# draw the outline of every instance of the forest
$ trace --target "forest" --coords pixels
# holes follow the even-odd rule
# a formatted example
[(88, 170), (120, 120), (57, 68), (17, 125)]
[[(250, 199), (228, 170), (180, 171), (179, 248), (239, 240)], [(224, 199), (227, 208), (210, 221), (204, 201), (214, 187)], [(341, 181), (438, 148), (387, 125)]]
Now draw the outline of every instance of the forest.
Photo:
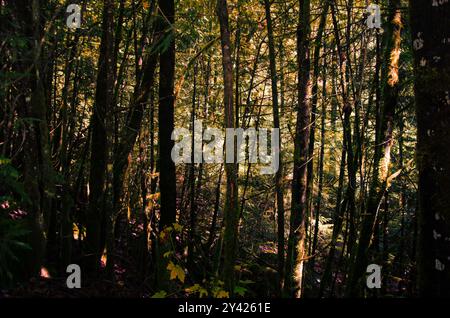
[(220, 298), (391, 298), (450, 297), (450, 0), (166, 0), (0, 0), (0, 298), (45, 297)]

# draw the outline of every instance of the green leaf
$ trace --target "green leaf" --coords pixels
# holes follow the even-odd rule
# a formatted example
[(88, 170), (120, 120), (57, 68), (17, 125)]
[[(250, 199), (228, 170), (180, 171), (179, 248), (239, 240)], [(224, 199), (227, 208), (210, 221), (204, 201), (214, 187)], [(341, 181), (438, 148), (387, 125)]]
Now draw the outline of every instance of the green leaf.
[(11, 159), (8, 158), (0, 157), (0, 165), (7, 165), (11, 163)]
[(151, 298), (166, 298), (167, 294), (167, 292), (162, 290), (163, 291), (160, 291), (154, 294)]
[(244, 296), (247, 291), (248, 290), (244, 287), (240, 286), (236, 286), (234, 289), (234, 294), (241, 296)]

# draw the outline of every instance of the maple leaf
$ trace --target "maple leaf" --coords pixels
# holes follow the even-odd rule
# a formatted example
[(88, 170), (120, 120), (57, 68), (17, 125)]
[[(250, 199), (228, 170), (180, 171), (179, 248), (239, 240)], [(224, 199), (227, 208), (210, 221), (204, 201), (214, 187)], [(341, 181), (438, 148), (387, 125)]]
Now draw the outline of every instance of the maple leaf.
[(169, 262), (167, 268), (170, 272), (170, 280), (175, 280), (177, 277), (183, 284), (185, 279), (185, 274), (183, 269), (181, 266), (177, 265), (176, 266), (173, 262)]

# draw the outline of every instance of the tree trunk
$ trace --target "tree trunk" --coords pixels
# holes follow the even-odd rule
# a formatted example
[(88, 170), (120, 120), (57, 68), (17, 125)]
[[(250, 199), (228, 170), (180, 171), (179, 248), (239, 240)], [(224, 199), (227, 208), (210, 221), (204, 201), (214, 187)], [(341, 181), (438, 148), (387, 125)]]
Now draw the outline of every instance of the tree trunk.
[(102, 249), (101, 243), (102, 239), (101, 235), (105, 233), (102, 224), (104, 219), (110, 217), (105, 215), (104, 205), (106, 184), (106, 172), (108, 157), (108, 143), (107, 128), (109, 124), (108, 119), (108, 114), (112, 107), (111, 103), (113, 94), (114, 79), (113, 52), (113, 26), (114, 4), (112, 0), (105, 0), (103, 10), (102, 34), (98, 64), (98, 68), (97, 83), (93, 113), (91, 119), (92, 130), (90, 167), (89, 180), (90, 191), (89, 200), (89, 208), (87, 221), (86, 254), (89, 271), (95, 271), (99, 268)]
[(159, 132), (158, 136), (159, 144), (159, 160), (160, 176), (159, 180), (161, 197), (160, 220), (159, 228), (162, 230), (164, 227), (169, 226), (176, 222), (176, 185), (175, 166), (174, 162), (171, 158), (171, 151), (174, 145), (171, 135), (174, 128), (174, 87), (175, 65), (175, 49), (174, 30), (173, 25), (175, 21), (175, 9), (174, 0), (159, 0), (159, 7), (161, 11), (160, 21), (164, 35), (164, 39), (169, 43), (165, 51), (161, 52), (160, 57), (159, 92), (159, 103), (158, 114)]
[(430, 297), (436, 296), (450, 297), (450, 246), (448, 240), (450, 236), (450, 197), (448, 193), (450, 186), (450, 92), (450, 37), (449, 33), (450, 3), (446, 1), (436, 1), (410, 0), (411, 12), (410, 19), (414, 56), (415, 80), (414, 86), (416, 106), (417, 128), (417, 166), (419, 173), (419, 199), (418, 228), (419, 232), (418, 253), (418, 279), (419, 295)]
[[(321, 140), (319, 160), (318, 167), (318, 193), (314, 208), (315, 212), (315, 222), (313, 240), (312, 245), (312, 249), (311, 253), (313, 257), (310, 261), (311, 263), (311, 268), (314, 269), (315, 257), (318, 241), (319, 224), (320, 218), (320, 214), (322, 202), (322, 198), (324, 170), (325, 143), (325, 139), (326, 133), (325, 129), (326, 111), (326, 97), (327, 93), (326, 88), (326, 71), (324, 66), (323, 74), (322, 102), (321, 117), (321, 127), (320, 125), (321, 133)], [(326, 58), (324, 61), (324, 65), (325, 67), (326, 62)]]
[[(283, 174), (282, 164), (281, 147), (280, 145), (280, 149), (274, 149), (277, 153), (279, 165), (278, 171), (276, 173), (275, 178), (275, 182), (277, 210), (277, 223), (278, 255), (278, 270), (280, 294), (283, 288), (284, 276), (284, 268), (285, 264), (284, 259), (285, 248), (284, 237), (284, 221), (285, 223), (284, 210), (283, 186), (282, 182)], [(270, 74), (271, 75), (273, 114), (274, 128), (280, 129), (279, 109), (278, 102), (278, 77), (276, 67), (276, 58), (275, 45), (273, 35), (272, 21), (269, 0), (264, 0), (267, 25), (269, 44)], [(281, 145), (281, 135), (280, 137), (279, 144)]]
[(311, 92), (310, 69), (309, 43), (310, 33), (310, 0), (300, 0), (299, 23), (297, 29), (297, 60), (299, 72), (298, 75), (298, 103), (296, 128), (294, 146), (294, 162), (292, 186), (291, 216), (290, 221), (290, 228), (286, 266), (286, 270), (285, 293), (289, 294), (294, 293), (295, 297), (300, 298), (302, 294), (303, 266), (305, 257), (305, 253), (307, 206), (307, 174), (308, 148), (310, 129), (310, 119), (311, 113), (310, 102)]
[[(225, 167), (227, 184), (224, 213), (224, 221), (225, 225), (224, 236), (224, 262), (222, 276), (225, 283), (225, 287), (230, 294), (233, 294), (234, 286), (234, 268), (238, 235), (238, 218), (239, 214), (238, 203), (237, 166), (236, 160), (232, 163), (226, 163)], [(233, 77), (231, 51), (230, 33), (229, 26), (227, 0), (217, 0), (217, 13), (220, 25), (223, 73), (224, 89), (225, 125), (226, 128), (235, 128), (233, 101)], [(227, 153), (231, 149), (226, 149)]]
[[(310, 214), (310, 220), (313, 220), (313, 207), (314, 173), (314, 153), (315, 141), (316, 119), (318, 96), (318, 83), (320, 59), (320, 51), (323, 44), (322, 41), (323, 34), (326, 22), (327, 14), (329, 6), (329, 1), (327, 0), (325, 3), (321, 13), (319, 25), (317, 30), (317, 34), (314, 41), (313, 66), (313, 70), (312, 77), (313, 79), (311, 99), (311, 127), (309, 145), (308, 156), (310, 159), (308, 162), (307, 189), (308, 210)], [(309, 234), (310, 239), (309, 246), (310, 255), (312, 250), (312, 237), (313, 231), (310, 229)]]
[(193, 89), (192, 102), (191, 125), (192, 130), (191, 141), (191, 162), (189, 166), (189, 174), (190, 176), (189, 181), (190, 200), (189, 204), (190, 208), (190, 213), (188, 243), (188, 254), (187, 265), (191, 275), (194, 271), (195, 267), (194, 261), (195, 254), (195, 230), (197, 214), (197, 206), (196, 197), (195, 179), (196, 181), (195, 173), (196, 169), (195, 164), (195, 159), (194, 150), (196, 138), (198, 139), (199, 137), (195, 135), (196, 106), (197, 100), (197, 78), (198, 68), (197, 63), (195, 63), (193, 73)]

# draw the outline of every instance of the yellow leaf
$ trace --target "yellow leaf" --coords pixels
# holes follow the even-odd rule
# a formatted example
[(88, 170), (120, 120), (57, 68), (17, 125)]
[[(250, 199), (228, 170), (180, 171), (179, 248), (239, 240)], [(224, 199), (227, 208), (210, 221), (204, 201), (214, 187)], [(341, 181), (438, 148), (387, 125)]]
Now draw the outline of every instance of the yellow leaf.
[(192, 286), (185, 289), (186, 292), (189, 293), (194, 293), (198, 292), (199, 293), (199, 297), (201, 298), (205, 296), (208, 296), (208, 291), (204, 288), (199, 285), (200, 284), (196, 284)]
[(170, 271), (174, 271), (173, 270), (175, 266), (173, 263), (174, 262), (169, 262), (168, 267), (167, 265), (167, 269)]
[(191, 293), (195, 292), (199, 290), (200, 286), (199, 284), (196, 284), (192, 286), (185, 289), (186, 292)]
[(208, 295), (208, 291), (206, 289), (202, 288), (199, 290), (199, 297), (202, 298), (203, 296), (207, 297)]
[(223, 290), (221, 290), (216, 294), (216, 298), (229, 298), (229, 293)]
[(185, 278), (185, 274), (183, 269), (181, 266), (173, 264), (173, 262), (169, 262), (167, 268), (170, 272), (170, 280), (173, 280), (177, 278), (183, 283), (184, 283)]
[(185, 278), (185, 274), (183, 269), (179, 266), (176, 267), (178, 279), (183, 283), (184, 283)]

